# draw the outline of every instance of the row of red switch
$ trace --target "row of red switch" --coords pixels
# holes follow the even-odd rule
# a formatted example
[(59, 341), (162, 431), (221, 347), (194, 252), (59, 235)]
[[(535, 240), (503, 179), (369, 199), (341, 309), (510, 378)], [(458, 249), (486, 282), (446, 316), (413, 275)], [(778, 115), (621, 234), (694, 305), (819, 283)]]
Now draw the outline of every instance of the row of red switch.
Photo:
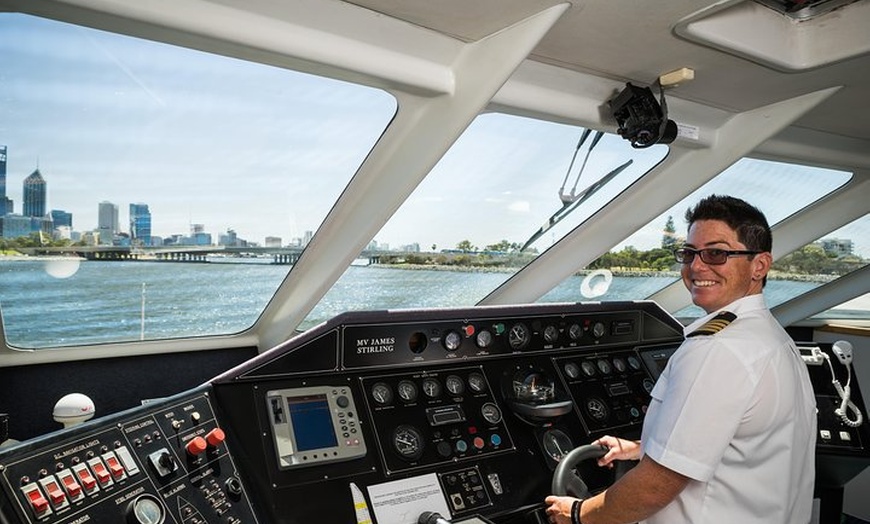
[[(106, 452), (102, 456), (89, 459), (86, 463), (78, 463), (71, 468), (60, 470), (56, 475), (47, 475), (35, 482), (24, 485), (21, 490), (34, 513), (38, 517), (50, 514), (52, 510), (57, 511), (99, 490), (101, 486), (105, 488), (131, 475), (137, 474), (139, 470), (126, 448), (121, 447), (115, 452)], [(123, 459), (127, 467), (122, 464)]]

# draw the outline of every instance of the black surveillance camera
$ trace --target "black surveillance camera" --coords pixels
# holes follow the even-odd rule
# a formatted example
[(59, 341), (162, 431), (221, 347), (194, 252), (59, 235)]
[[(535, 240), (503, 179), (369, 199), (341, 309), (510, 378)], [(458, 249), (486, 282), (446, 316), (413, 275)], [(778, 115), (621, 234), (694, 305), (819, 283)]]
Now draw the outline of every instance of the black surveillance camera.
[(657, 143), (668, 144), (674, 141), (678, 132), (676, 123), (672, 120), (667, 119), (667, 111), (663, 93), (661, 106), (656, 100), (650, 88), (646, 87), (639, 87), (627, 82), (625, 89), (608, 102), (619, 127), (617, 133), (625, 139), (630, 141), (633, 148), (644, 148), (649, 147)]

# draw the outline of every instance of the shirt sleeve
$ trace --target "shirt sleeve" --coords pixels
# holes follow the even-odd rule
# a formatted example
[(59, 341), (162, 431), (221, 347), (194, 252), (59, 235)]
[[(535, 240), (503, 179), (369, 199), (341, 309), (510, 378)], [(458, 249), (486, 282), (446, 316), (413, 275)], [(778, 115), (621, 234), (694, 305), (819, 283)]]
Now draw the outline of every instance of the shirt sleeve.
[(661, 465), (698, 481), (706, 481), (710, 479), (737, 430), (754, 393), (753, 377), (736, 353), (730, 350), (725, 343), (712, 336), (689, 340), (674, 354), (653, 390), (650, 413), (654, 415), (650, 424), (644, 427), (644, 453)]

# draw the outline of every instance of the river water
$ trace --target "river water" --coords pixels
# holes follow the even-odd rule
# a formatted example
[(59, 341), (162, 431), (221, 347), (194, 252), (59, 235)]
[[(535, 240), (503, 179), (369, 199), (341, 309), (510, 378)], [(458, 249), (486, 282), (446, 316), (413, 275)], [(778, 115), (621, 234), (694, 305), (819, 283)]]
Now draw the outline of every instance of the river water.
[[(236, 333), (252, 326), (288, 272), (289, 267), (264, 263), (208, 263), (67, 261), (63, 263), (40, 260), (0, 259), (0, 306), (8, 344), (19, 347), (30, 348)], [(509, 277), (509, 273), (417, 269), (409, 270), (372, 266), (351, 266), (304, 322), (301, 328), (308, 328), (347, 310), (394, 309), (429, 307), (471, 307)], [(621, 277), (615, 275), (605, 294), (595, 300), (642, 300), (676, 279), (668, 276)], [(775, 305), (820, 284), (809, 282), (770, 281), (765, 291), (769, 306)], [(574, 302), (590, 299), (584, 293), (582, 277), (572, 277), (545, 296), (543, 302)]]

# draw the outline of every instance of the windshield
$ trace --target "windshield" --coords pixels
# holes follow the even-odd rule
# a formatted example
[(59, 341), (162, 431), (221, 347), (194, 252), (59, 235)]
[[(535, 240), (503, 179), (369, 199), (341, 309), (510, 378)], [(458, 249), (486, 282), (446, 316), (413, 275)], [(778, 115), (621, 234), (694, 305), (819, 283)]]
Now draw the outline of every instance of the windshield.
[[(17, 14), (0, 15), (0, 53), (4, 57), (0, 84), (0, 226), (0, 301), (8, 344), (24, 348), (234, 333), (251, 327), (310, 238), (396, 111), (396, 100), (385, 92), (258, 64)], [(39, 258), (34, 248), (55, 246), (50, 258)]]

